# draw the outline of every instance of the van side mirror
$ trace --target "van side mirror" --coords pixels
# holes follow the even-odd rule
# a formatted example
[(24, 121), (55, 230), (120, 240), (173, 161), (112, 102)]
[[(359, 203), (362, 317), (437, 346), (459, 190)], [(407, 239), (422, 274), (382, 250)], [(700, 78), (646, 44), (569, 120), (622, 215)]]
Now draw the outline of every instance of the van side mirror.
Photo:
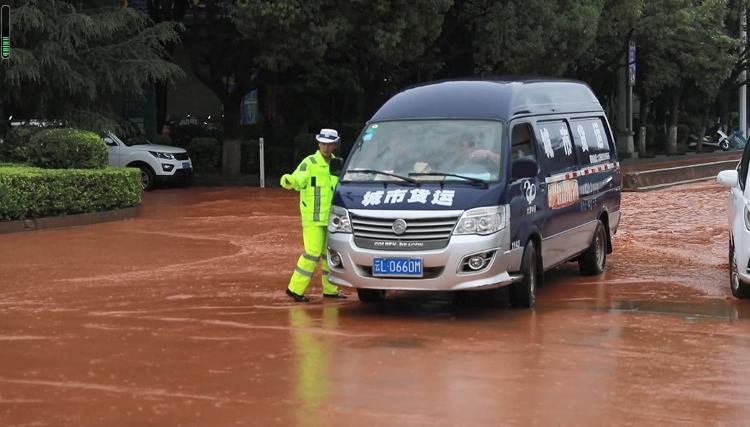
[(539, 166), (536, 160), (532, 158), (521, 158), (513, 160), (511, 167), (511, 180), (514, 181), (520, 179), (528, 178), (532, 178), (537, 176), (539, 172)]
[(722, 185), (731, 188), (738, 186), (739, 180), (738, 172), (735, 170), (725, 170), (718, 173), (716, 178), (717, 182)]
[(343, 169), (343, 165), (344, 161), (343, 159), (339, 157), (335, 157), (330, 160), (329, 167), (330, 174), (338, 177)]

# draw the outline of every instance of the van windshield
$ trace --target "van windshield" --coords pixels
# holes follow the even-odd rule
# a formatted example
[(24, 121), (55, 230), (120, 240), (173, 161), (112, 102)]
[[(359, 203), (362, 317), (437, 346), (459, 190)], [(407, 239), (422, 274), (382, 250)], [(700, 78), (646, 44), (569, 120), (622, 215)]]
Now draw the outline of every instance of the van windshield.
[(368, 125), (353, 147), (348, 165), (342, 176), (342, 181), (402, 181), (406, 178), (418, 181), (464, 181), (468, 178), (489, 182), (498, 180), (501, 172), (501, 148), (503, 123), (497, 121), (481, 120), (415, 120), (405, 121), (382, 122)]

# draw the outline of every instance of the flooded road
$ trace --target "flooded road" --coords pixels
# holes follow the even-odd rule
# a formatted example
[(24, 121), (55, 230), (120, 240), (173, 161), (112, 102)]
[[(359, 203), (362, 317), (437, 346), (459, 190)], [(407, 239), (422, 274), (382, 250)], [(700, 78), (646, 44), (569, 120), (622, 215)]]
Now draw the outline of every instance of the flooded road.
[(247, 188), (168, 190), (145, 194), (139, 218), (115, 223), (0, 236), (0, 426), (84, 426), (375, 425), (439, 426), (448, 425), (541, 425), (746, 424), (750, 416), (750, 303), (732, 299), (728, 286), (726, 194), (717, 184), (704, 183), (652, 192), (623, 194), (623, 219), (605, 275), (581, 278), (574, 263), (549, 271), (534, 311), (486, 306), (478, 302), (456, 302), (449, 295), (408, 293), (393, 294), (384, 308), (361, 305), (352, 294), (347, 301), (321, 300), (318, 276), (309, 292), (312, 303), (292, 304), (282, 292), (302, 248), (295, 193)]

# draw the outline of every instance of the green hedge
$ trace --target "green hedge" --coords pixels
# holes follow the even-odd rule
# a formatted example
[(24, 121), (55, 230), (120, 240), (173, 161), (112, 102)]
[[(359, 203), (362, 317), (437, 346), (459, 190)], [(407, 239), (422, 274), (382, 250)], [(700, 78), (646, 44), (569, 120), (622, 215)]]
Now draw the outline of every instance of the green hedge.
[(32, 165), (44, 168), (77, 168), (81, 169), (104, 168), (108, 163), (108, 151), (106, 145), (96, 133), (70, 128), (61, 128), (57, 129), (47, 129), (34, 134), (29, 141), (28, 157), (27, 162)]
[(31, 126), (24, 126), (22, 127), (15, 127), (10, 130), (0, 144), (0, 161), (11, 162), (27, 162), (29, 155), (29, 142), (32, 136), (45, 129), (44, 128)]
[(74, 169), (44, 169), (20, 166), (0, 167), (0, 220), (12, 220), (92, 212), (130, 207), (139, 204), (141, 196), (140, 171), (134, 168)]
[(214, 138), (201, 137), (192, 139), (188, 148), (188, 151), (195, 169), (202, 169), (215, 168), (219, 167), (221, 159), (221, 144)]

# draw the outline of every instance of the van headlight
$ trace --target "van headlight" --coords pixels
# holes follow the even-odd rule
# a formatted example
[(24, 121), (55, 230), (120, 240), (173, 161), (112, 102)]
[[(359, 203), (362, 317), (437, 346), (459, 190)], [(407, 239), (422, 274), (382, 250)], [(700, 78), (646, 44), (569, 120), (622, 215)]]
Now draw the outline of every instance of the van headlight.
[(332, 206), (329, 216), (328, 225), (328, 231), (332, 233), (352, 233), (351, 223), (349, 218), (348, 211), (344, 208), (336, 206)]
[(469, 234), (488, 235), (499, 231), (505, 228), (507, 220), (507, 206), (496, 206), (494, 207), (486, 207), (467, 210), (460, 218), (453, 233), (455, 235), (465, 235)]

